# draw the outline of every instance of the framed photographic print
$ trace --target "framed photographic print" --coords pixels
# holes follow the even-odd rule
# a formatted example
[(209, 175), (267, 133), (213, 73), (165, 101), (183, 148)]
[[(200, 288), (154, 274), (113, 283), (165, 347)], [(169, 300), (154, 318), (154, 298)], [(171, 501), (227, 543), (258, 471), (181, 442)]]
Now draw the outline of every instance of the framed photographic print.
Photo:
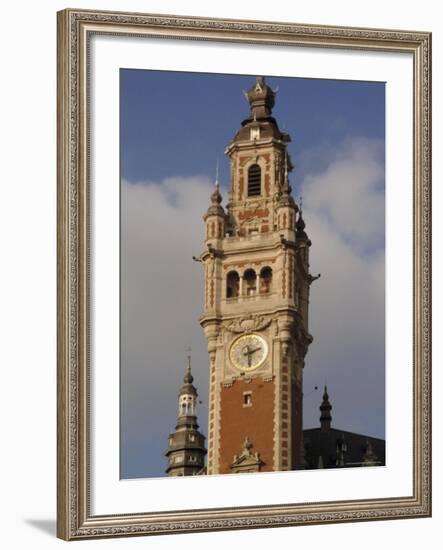
[(430, 390), (430, 241), (430, 33), (74, 10), (58, 13), (58, 536), (68, 539), (422, 517), (431, 515)]

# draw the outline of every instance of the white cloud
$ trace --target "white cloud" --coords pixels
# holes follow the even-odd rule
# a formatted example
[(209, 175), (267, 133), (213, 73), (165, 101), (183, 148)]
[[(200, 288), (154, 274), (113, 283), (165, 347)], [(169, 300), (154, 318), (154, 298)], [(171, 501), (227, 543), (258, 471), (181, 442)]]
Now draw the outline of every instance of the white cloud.
[[(174, 428), (177, 408), (177, 396), (182, 380), (186, 363), (186, 349), (192, 345), (193, 371), (201, 399), (206, 402), (208, 374), (206, 344), (198, 320), (202, 312), (203, 284), (202, 266), (191, 259), (202, 251), (204, 228), (202, 216), (208, 205), (212, 186), (208, 179), (196, 177), (192, 178), (171, 178), (158, 183), (152, 182), (136, 183), (122, 182), (121, 205), (122, 232), (121, 237), (121, 307), (122, 337), (122, 434), (129, 464), (140, 471), (152, 464), (162, 471), (164, 460), (162, 453), (166, 447), (168, 432)], [(207, 412), (205, 403), (201, 409), (201, 424), (205, 427)]]
[(309, 206), (310, 211), (329, 224), (332, 232), (361, 251), (383, 246), (385, 209), (384, 208), (384, 177), (383, 142), (379, 140), (356, 137), (347, 139), (333, 150), (334, 154), (326, 169), (308, 174), (304, 179), (302, 187), (305, 204)]
[[(315, 385), (328, 384), (334, 408), (333, 423), (335, 427), (377, 435), (384, 435), (384, 298), (385, 294), (384, 227), (384, 169), (382, 144), (375, 140), (354, 137), (337, 146), (328, 165), (320, 172), (307, 175), (301, 185), (304, 202), (304, 215), (309, 236), (313, 242), (311, 250), (311, 272), (323, 274), (311, 287), (311, 319), (310, 329), (314, 337), (314, 342), (309, 350), (305, 372), (306, 393)], [(305, 419), (310, 426), (317, 426), (320, 395), (315, 394), (305, 401)]]

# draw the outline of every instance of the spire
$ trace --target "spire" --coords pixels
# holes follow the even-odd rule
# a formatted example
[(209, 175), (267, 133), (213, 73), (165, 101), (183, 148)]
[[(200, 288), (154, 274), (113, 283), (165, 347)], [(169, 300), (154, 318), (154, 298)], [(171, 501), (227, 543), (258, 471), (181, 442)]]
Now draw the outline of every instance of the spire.
[(332, 407), (329, 401), (329, 396), (327, 391), (327, 387), (325, 384), (323, 396), (323, 400), (320, 406), (321, 415), (320, 417), (321, 431), (324, 432), (329, 431), (331, 424), (332, 419), (331, 412)]
[(187, 355), (188, 362), (183, 380), (183, 384), (178, 395), (183, 396), (181, 395), (197, 396), (197, 391), (193, 384), (194, 379), (191, 370), (191, 355)]
[(222, 200), (222, 197), (220, 193), (219, 178), (219, 162), (218, 157), (216, 161), (215, 183), (215, 188), (212, 194), (211, 195), (211, 201), (212, 205), (216, 206), (221, 204)]
[(220, 192), (219, 179), (219, 169), (218, 160), (217, 158), (216, 167), (216, 172), (214, 189), (210, 196), (211, 205), (209, 207), (204, 217), (205, 221), (208, 216), (220, 216), (224, 217), (225, 213), (221, 203), (223, 199)]
[(222, 201), (222, 197), (220, 193), (218, 181), (215, 184), (215, 188), (212, 194), (211, 195), (211, 201), (212, 205), (216, 207), (220, 205)]
[[(191, 366), (189, 361), (189, 365), (187, 367), (185, 375), (183, 380), (184, 380), (185, 385), (187, 385), (192, 384), (194, 379), (191, 372)], [(189, 359), (190, 361), (190, 356)]]

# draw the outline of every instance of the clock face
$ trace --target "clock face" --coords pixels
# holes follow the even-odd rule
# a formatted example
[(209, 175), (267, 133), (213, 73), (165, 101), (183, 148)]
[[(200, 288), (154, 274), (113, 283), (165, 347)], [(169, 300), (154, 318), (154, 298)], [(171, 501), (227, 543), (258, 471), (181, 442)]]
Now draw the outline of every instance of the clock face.
[(262, 337), (256, 334), (248, 334), (239, 337), (232, 343), (229, 352), (229, 357), (232, 364), (239, 370), (247, 372), (256, 369), (262, 365), (266, 359), (268, 352), (268, 346), (266, 340)]

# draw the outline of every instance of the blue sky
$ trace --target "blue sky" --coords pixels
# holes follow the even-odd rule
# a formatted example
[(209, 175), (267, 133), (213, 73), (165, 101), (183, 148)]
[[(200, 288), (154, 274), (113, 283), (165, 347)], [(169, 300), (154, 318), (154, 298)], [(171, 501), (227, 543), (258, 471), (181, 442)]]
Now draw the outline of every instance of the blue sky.
[[(133, 182), (149, 179), (157, 181), (167, 177), (204, 175), (213, 179), (217, 157), (219, 159), (221, 180), (228, 185), (229, 163), (223, 152), (241, 122), (248, 114), (248, 105), (241, 91), (248, 89), (256, 76), (246, 76), (130, 70), (121, 72), (121, 157), (123, 178)], [(293, 138), (289, 148), (297, 167), (296, 179), (300, 181), (311, 166), (298, 162), (304, 152), (339, 142), (346, 136), (355, 135), (384, 139), (384, 85), (379, 83), (304, 79), (268, 78), (274, 87), (279, 87), (274, 114), (281, 128), (286, 128)], [(314, 162), (327, 162), (327, 158), (316, 158)]]
[[(208, 205), (217, 159), (220, 163), (220, 177), (223, 193), (228, 189), (229, 165), (223, 151), (249, 113), (243, 93), (255, 81), (255, 76), (220, 75), (130, 70), (121, 70), (121, 203), (122, 367), (121, 477), (156, 477), (164, 475), (166, 438), (175, 425), (178, 393), (186, 362), (186, 348), (191, 345), (194, 376), (201, 401), (199, 421), (206, 434), (207, 358), (205, 342), (198, 320), (202, 310), (203, 282), (200, 265), (190, 259), (201, 252), (203, 245), (203, 214)], [(289, 148), (295, 167), (290, 179), (295, 197), (302, 194), (308, 235), (312, 238), (311, 271), (323, 273), (321, 279), (313, 284), (311, 294), (311, 329), (314, 339), (306, 360), (304, 427), (317, 427), (321, 392), (311, 388), (328, 383), (334, 427), (384, 438), (384, 171), (385, 91), (383, 83), (298, 79), (268, 77), (268, 83), (279, 90), (273, 115), (292, 138)]]

